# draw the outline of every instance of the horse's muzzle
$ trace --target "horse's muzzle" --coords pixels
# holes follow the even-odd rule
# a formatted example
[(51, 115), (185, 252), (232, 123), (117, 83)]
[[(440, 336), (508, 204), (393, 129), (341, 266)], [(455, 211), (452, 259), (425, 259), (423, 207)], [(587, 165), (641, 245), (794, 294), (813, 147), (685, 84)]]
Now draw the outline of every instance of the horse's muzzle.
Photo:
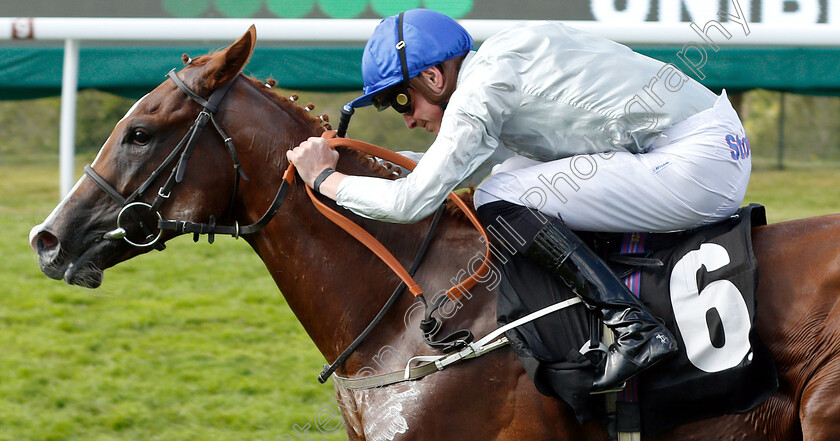
[(95, 245), (90, 248), (78, 258), (73, 258), (64, 250), (58, 237), (41, 224), (30, 230), (30, 245), (38, 256), (40, 269), (46, 276), (56, 280), (62, 280), (69, 284), (92, 288), (98, 287), (102, 282), (102, 270), (90, 260), (90, 257), (98, 251), (99, 247)]
[(29, 243), (38, 256), (41, 271), (47, 276), (53, 279), (59, 280), (63, 279), (65, 267), (60, 261), (61, 248), (59, 240), (54, 234), (43, 228), (43, 225), (37, 225), (31, 229), (29, 236)]

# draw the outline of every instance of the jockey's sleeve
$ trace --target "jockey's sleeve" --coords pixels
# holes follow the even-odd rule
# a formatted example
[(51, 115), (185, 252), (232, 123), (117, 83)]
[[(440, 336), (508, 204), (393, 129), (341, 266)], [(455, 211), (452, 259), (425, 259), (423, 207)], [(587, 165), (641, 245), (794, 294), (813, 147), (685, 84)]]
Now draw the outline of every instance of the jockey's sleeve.
[[(483, 180), (491, 174), (493, 167), (516, 155), (517, 154), (507, 148), (504, 144), (500, 144), (487, 160), (478, 167), (475, 171), (462, 181), (456, 185), (455, 189), (464, 188), (477, 187)], [(418, 163), (425, 152), (405, 151), (399, 151), (398, 153), (409, 158)], [(400, 167), (400, 177), (407, 176), (410, 172)]]
[(418, 221), (429, 215), (442, 203), (449, 193), (483, 164), (501, 144), (499, 140), (502, 125), (518, 105), (519, 91), (509, 70), (504, 63), (497, 63), (472, 75), (467, 83), (459, 80), (458, 87), (452, 96), (445, 112), (437, 138), (420, 160), (415, 170), (406, 177), (392, 181), (379, 178), (348, 176), (341, 181), (337, 194), (337, 203), (364, 217), (399, 223), (409, 223)]

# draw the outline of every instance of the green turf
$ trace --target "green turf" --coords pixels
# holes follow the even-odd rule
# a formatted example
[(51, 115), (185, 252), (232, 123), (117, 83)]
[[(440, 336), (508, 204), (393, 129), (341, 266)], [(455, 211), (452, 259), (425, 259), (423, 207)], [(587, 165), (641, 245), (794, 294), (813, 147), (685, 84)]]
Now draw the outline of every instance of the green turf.
[[(320, 385), (315, 379), (324, 361), (296, 320), (256, 254), (244, 242), (222, 237), (213, 246), (183, 238), (173, 241), (165, 252), (152, 252), (108, 270), (102, 287), (96, 291), (69, 286), (42, 276), (26, 239), (30, 227), (43, 219), (57, 202), (57, 164), (0, 164), (0, 251), (5, 265), (0, 275), (2, 290), (0, 318), (0, 440), (259, 440), (296, 439), (294, 428), (309, 425), (311, 439), (346, 440), (343, 428), (326, 437), (316, 429), (316, 414), (324, 407), (334, 409), (331, 385)], [(334, 429), (334, 421), (323, 429)]]
[[(174, 241), (164, 253), (152, 252), (108, 270), (102, 287), (94, 291), (69, 286), (42, 276), (26, 240), (30, 226), (40, 222), (57, 202), (57, 166), (53, 159), (39, 164), (20, 160), (0, 162), (0, 254), (5, 258), (0, 280), (3, 296), (0, 305), (0, 440), (257, 440), (298, 439), (293, 428), (309, 426), (311, 439), (345, 440), (343, 429), (326, 438), (315, 429), (316, 415), (321, 408), (337, 409), (329, 400), (333, 389), (314, 380), (323, 360), (297, 322), (258, 258), (244, 242), (220, 237), (214, 245), (192, 243), (187, 237)], [(840, 211), (840, 173), (835, 169), (813, 169), (755, 172), (746, 201), (765, 203), (772, 222)]]

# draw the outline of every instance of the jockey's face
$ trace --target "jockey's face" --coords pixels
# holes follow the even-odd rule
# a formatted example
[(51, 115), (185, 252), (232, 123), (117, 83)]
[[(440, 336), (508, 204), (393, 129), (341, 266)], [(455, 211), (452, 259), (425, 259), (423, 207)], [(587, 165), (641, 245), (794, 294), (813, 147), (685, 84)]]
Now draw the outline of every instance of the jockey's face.
[(408, 89), (411, 95), (412, 109), (403, 115), (406, 125), (409, 129), (413, 129), (417, 127), (425, 128), (429, 132), (433, 133), (437, 135), (440, 129), (443, 114), (443, 110), (440, 106), (431, 103), (421, 94), (412, 89)]

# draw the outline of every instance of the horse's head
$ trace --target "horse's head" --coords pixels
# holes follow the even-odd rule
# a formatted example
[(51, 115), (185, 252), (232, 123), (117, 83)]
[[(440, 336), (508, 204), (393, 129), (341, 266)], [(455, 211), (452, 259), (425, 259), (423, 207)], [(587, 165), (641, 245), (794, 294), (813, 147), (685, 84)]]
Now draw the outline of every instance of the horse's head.
[[(233, 110), (222, 97), (230, 89), (229, 95), (248, 93), (241, 87), (229, 87), (234, 83), (248, 83), (240, 80), (239, 74), (253, 52), (256, 32), (253, 27), (226, 49), (198, 58), (137, 102), (117, 124), (86, 173), (43, 223), (32, 228), (29, 239), (39, 258), (41, 270), (49, 277), (88, 287), (99, 287), (104, 269), (163, 244), (178, 233), (158, 230), (158, 218), (206, 221), (213, 216), (221, 218), (229, 217), (236, 185), (245, 173), (237, 173), (231, 165), (236, 156), (226, 146), (221, 134), (227, 131), (227, 136), (242, 136), (237, 127), (217, 129), (215, 118), (223, 128), (230, 119), (249, 117), (245, 112)], [(220, 100), (217, 116), (210, 118), (214, 100)], [(199, 103), (203, 98), (211, 101), (209, 107)], [(189, 97), (187, 90), (194, 92), (197, 97)]]

